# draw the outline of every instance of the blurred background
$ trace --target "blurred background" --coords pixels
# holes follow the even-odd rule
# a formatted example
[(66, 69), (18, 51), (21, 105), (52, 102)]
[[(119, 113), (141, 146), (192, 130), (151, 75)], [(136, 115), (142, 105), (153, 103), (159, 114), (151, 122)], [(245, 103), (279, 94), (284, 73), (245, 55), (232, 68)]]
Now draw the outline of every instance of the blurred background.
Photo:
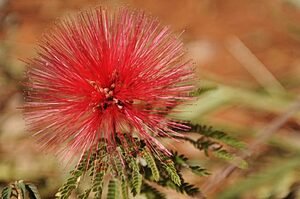
[[(38, 187), (43, 198), (54, 198), (55, 193), (66, 177), (65, 164), (52, 155), (39, 152), (29, 132), (25, 132), (25, 127), (21, 112), (18, 108), (23, 104), (22, 88), (21, 84), (25, 68), (23, 61), (34, 55), (36, 43), (43, 33), (57, 18), (82, 9), (97, 5), (127, 6), (142, 9), (161, 20), (163, 24), (169, 24), (174, 31), (181, 32), (189, 57), (193, 59), (199, 79), (199, 87), (205, 92), (197, 98), (196, 104), (182, 107), (188, 111), (177, 117), (214, 126), (247, 143), (247, 148), (241, 155), (248, 160), (248, 169), (238, 169), (224, 161), (206, 157), (188, 146), (175, 146), (194, 161), (209, 168), (212, 175), (205, 177), (196, 177), (188, 173), (184, 175), (189, 182), (196, 183), (208, 198), (240, 198), (244, 199), (275, 198), (297, 198), (296, 193), (300, 191), (300, 100), (299, 96), (300, 84), (300, 0), (155, 0), (126, 0), (122, 1), (110, 0), (53, 0), (49, 1), (29, 0), (0, 0), (0, 189), (10, 182), (21, 179), (35, 183)], [(187, 196), (171, 194), (170, 198), (188, 198)]]

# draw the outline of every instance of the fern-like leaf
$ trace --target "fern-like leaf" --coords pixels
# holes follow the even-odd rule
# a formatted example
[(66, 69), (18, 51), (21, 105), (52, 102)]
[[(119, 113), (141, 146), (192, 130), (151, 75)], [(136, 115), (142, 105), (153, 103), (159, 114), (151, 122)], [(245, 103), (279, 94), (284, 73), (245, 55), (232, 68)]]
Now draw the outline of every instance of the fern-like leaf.
[(131, 186), (132, 190), (131, 191), (133, 195), (134, 196), (135, 196), (140, 193), (141, 189), (143, 176), (140, 174), (140, 170), (139, 166), (137, 162), (134, 158), (131, 158), (127, 161), (129, 161), (129, 166), (132, 171), (131, 176)]
[(21, 197), (24, 198), (25, 198), (26, 194), (26, 190), (24, 181), (22, 180), (20, 180), (15, 183), (17, 191), (18, 189), (19, 191), (17, 192), (21, 193)]
[(181, 184), (181, 180), (179, 174), (178, 176), (178, 171), (176, 169), (174, 165), (174, 162), (172, 160), (168, 159), (166, 161), (162, 163), (164, 168), (168, 174), (168, 175), (173, 182), (177, 185), (180, 186)]
[(178, 168), (181, 168), (182, 166), (188, 168), (195, 174), (201, 176), (206, 176), (210, 174), (207, 170), (207, 169), (202, 167), (198, 165), (193, 166), (188, 163), (188, 158), (183, 155), (184, 154), (178, 154), (177, 152), (173, 152), (172, 155), (172, 159), (175, 164)]
[(4, 188), (1, 193), (1, 198), (4, 199), (10, 199), (12, 194), (12, 187), (10, 186), (8, 186)]
[(143, 184), (142, 188), (141, 193), (144, 193), (145, 194), (147, 199), (166, 199), (166, 195), (157, 190), (157, 189), (146, 183), (143, 183)]
[(26, 189), (29, 194), (29, 198), (32, 199), (41, 199), (40, 195), (37, 188), (34, 184), (28, 183), (26, 183), (25, 186)]
[(91, 191), (91, 187), (90, 189), (85, 190), (85, 191), (77, 197), (80, 199), (87, 199), (89, 196)]
[(129, 199), (128, 184), (126, 180), (124, 178), (121, 182), (121, 188), (122, 198), (125, 199)]
[(69, 195), (70, 197), (72, 191), (77, 187), (80, 180), (80, 179), (82, 172), (80, 175), (80, 172), (76, 172), (76, 174), (75, 175), (70, 177), (65, 184), (61, 187), (56, 195), (56, 198), (61, 199), (65, 199), (69, 198)]
[[(223, 148), (222, 144), (219, 143), (210, 139), (210, 138), (204, 136), (196, 140), (194, 140), (188, 137), (180, 138), (183, 139), (189, 142), (196, 148), (200, 150), (203, 150), (206, 156), (210, 155), (209, 154), (209, 151), (212, 151), (213, 155), (218, 158), (222, 159), (236, 165), (237, 166), (243, 169), (248, 167), (248, 165), (246, 161), (229, 152)], [(177, 160), (175, 158), (175, 161), (179, 161), (183, 161), (183, 160), (177, 157)]]
[(218, 140), (226, 144), (235, 148), (241, 149), (245, 148), (245, 144), (242, 142), (230, 136), (224, 132), (217, 130), (215, 130), (211, 127), (204, 125), (194, 124), (196, 125), (190, 124), (191, 129), (189, 130), (192, 132), (194, 132), (204, 136)]
[(198, 89), (191, 92), (190, 93), (189, 95), (192, 96), (199, 96), (207, 92), (217, 89), (217, 87), (215, 86), (208, 86), (199, 88)]
[(154, 158), (151, 153), (151, 152), (147, 151), (149, 150), (144, 149), (142, 155), (144, 159), (145, 157), (146, 163), (147, 161), (147, 166), (151, 169), (152, 175), (154, 181), (158, 181), (160, 177), (159, 171), (155, 162)]
[(133, 195), (135, 196), (140, 193), (141, 189), (143, 176), (138, 172), (134, 171), (133, 170), (132, 177), (132, 183), (131, 181), (132, 191)]
[(223, 159), (227, 161), (232, 161), (234, 158), (234, 156), (227, 151), (223, 149), (219, 150), (214, 151), (214, 155), (219, 158)]
[(179, 188), (179, 191), (182, 193), (184, 193), (188, 195), (193, 197), (194, 196), (195, 196), (200, 193), (200, 190), (194, 185), (190, 184), (186, 182), (183, 182)]
[(94, 171), (98, 173), (95, 174), (93, 181), (92, 179), (92, 191), (95, 192), (95, 199), (100, 199), (102, 194), (103, 183), (104, 177), (106, 173), (107, 169), (107, 165), (105, 164), (101, 165), (100, 164), (98, 171)]
[(172, 152), (172, 157), (171, 157), (175, 165), (176, 166), (180, 166), (185, 165), (188, 160), (188, 158), (182, 154), (178, 154), (178, 152), (176, 151), (174, 152)]
[(248, 163), (244, 160), (234, 155), (223, 149), (219, 149), (221, 150), (217, 150), (213, 152), (214, 155), (219, 158), (229, 162), (233, 164), (242, 169), (244, 169), (248, 168)]
[(201, 176), (206, 176), (211, 174), (207, 171), (208, 170), (198, 165), (194, 166), (189, 165), (190, 170), (195, 174)]
[(74, 189), (77, 188), (78, 185), (80, 181), (81, 176), (83, 175), (86, 170), (88, 170), (91, 165), (90, 163), (89, 165), (89, 161), (93, 161), (92, 158), (94, 157), (94, 153), (91, 157), (90, 152), (85, 152), (76, 168), (70, 172), (71, 176), (71, 177), (68, 178), (66, 183), (59, 189), (55, 196), (56, 196), (57, 199), (68, 199)]
[(117, 180), (115, 179), (111, 179), (109, 182), (108, 186), (107, 199), (119, 199), (119, 189), (118, 184), (119, 184)]

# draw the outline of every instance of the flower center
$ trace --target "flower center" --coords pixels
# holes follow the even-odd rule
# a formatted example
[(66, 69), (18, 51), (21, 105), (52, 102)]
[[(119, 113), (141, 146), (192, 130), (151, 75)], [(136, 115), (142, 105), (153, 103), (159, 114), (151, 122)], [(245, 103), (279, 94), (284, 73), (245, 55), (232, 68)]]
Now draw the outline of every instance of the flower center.
[(124, 105), (125, 104), (114, 96), (115, 84), (116, 83), (113, 83), (108, 87), (103, 88), (99, 86), (96, 82), (92, 81), (88, 81), (90, 85), (92, 85), (96, 91), (97, 90), (100, 93), (104, 95), (104, 99), (99, 102), (96, 106), (95, 108), (99, 109), (102, 111), (106, 110), (107, 108), (113, 106), (111, 105), (115, 105), (119, 110), (123, 109)]
[(124, 105), (121, 101), (114, 97), (114, 93), (115, 85), (114, 83), (108, 88), (104, 88), (101, 90), (100, 88), (100, 92), (104, 94), (105, 96), (105, 100), (99, 104), (101, 105), (99, 106), (102, 106), (103, 110), (107, 109), (108, 107), (112, 105), (116, 105), (119, 109), (122, 109)]

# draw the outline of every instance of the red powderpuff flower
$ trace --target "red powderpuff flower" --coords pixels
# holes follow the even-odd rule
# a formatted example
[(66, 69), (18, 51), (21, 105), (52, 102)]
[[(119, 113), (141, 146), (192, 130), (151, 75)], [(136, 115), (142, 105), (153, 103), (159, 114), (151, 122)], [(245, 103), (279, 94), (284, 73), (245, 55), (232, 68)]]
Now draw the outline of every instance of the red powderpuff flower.
[(79, 14), (73, 17), (68, 17), (54, 25), (52, 29), (42, 37), (36, 57), (28, 61), (29, 68), (27, 74), (26, 92), (24, 110), (25, 118), (30, 130), (36, 133), (42, 146), (49, 149), (77, 152), (82, 152), (93, 149), (102, 138), (106, 140), (108, 150), (115, 150), (117, 134), (129, 133), (142, 140), (149, 146), (168, 153), (168, 150), (154, 137), (159, 136), (169, 136), (177, 132), (173, 129), (181, 129), (186, 127), (165, 116), (171, 112), (172, 108), (187, 98), (192, 86), (190, 81), (193, 75), (189, 62), (184, 59), (183, 43), (179, 40), (177, 36), (171, 33), (170, 28), (161, 26), (157, 20), (147, 16), (143, 13), (121, 9), (110, 15), (105, 9), (97, 8)]

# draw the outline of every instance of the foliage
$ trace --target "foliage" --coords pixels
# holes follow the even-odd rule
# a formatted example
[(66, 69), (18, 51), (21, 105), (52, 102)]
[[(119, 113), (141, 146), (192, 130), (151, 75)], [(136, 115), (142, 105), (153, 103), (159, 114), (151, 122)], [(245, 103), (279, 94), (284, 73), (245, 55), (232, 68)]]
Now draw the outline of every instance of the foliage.
[(224, 132), (219, 130), (214, 129), (205, 125), (195, 124), (190, 124), (190, 133), (195, 133), (201, 136), (195, 140), (188, 136), (182, 137), (175, 137), (178, 139), (182, 139), (190, 143), (197, 149), (204, 152), (206, 156), (209, 156), (209, 151), (216, 157), (224, 160), (236, 165), (241, 168), (247, 168), (248, 165), (246, 161), (243, 160), (237, 156), (233, 153), (227, 150), (228, 146), (235, 149), (240, 149), (240, 150), (245, 148), (245, 144), (242, 142), (230, 136)]
[(116, 179), (112, 179), (109, 181), (108, 188), (107, 197), (105, 198), (110, 199), (115, 199), (119, 198), (119, 189), (118, 191), (119, 186), (118, 181)]
[(1, 198), (4, 199), (16, 198), (21, 199), (29, 198), (30, 199), (41, 199), (40, 195), (35, 185), (30, 183), (26, 183), (22, 180), (19, 180), (9, 185), (2, 190), (1, 194)]
[[(149, 148), (142, 140), (132, 137), (127, 134), (121, 134), (122, 138), (116, 140), (116, 149), (108, 151), (105, 140), (100, 140), (98, 146), (95, 151), (85, 151), (76, 167), (70, 172), (70, 176), (58, 191), (56, 195), (56, 199), (66, 199), (70, 197), (72, 193), (77, 194), (78, 199), (85, 199), (90, 198), (101, 199), (104, 193), (103, 192), (105, 186), (107, 187), (106, 198), (111, 199), (119, 198), (128, 199), (138, 195), (143, 195), (148, 198), (166, 198), (165, 194), (160, 191), (164, 189), (156, 188), (158, 187), (172, 189), (180, 193), (193, 197), (198, 197), (201, 193), (198, 187), (185, 181), (181, 173), (184, 170), (188, 170), (199, 176), (206, 176), (210, 174), (208, 170), (202, 166), (193, 164), (187, 157), (177, 151), (171, 152), (171, 155), (167, 155), (154, 148)], [(196, 141), (188, 136), (180, 137), (182, 139), (192, 144), (197, 149), (204, 152), (207, 156), (211, 153), (217, 157), (231, 161), (236, 156), (226, 150), (224, 145), (239, 149), (244, 147), (243, 143), (233, 138), (221, 131), (214, 130), (210, 127), (198, 125), (190, 125), (190, 133), (195, 133), (200, 136)], [(2, 198), (8, 199), (16, 195), (21, 195), (24, 199), (25, 193), (32, 199), (39, 199), (39, 195), (35, 186), (31, 184), (19, 181), (7, 187), (2, 191)], [(89, 180), (90, 185), (83, 191), (80, 185), (83, 179)], [(127, 142), (126, 149), (121, 141)], [(137, 152), (136, 148), (140, 149)]]
[(149, 151), (144, 149), (142, 153), (142, 158), (145, 158), (147, 165), (151, 170), (153, 180), (156, 181), (158, 181), (160, 177), (159, 172), (157, 166), (153, 157)]
[(235, 148), (242, 149), (245, 147), (245, 144), (242, 142), (230, 136), (224, 132), (221, 132), (223, 131), (213, 129), (213, 127), (204, 125), (196, 124), (195, 125), (191, 124), (190, 126), (191, 128), (190, 132), (194, 132), (206, 137), (207, 138), (211, 138), (222, 142), (226, 144)]
[[(156, 184), (156, 186), (174, 189), (178, 192), (194, 197), (198, 197), (201, 193), (198, 187), (185, 181), (181, 174), (182, 169), (187, 169), (199, 176), (206, 176), (210, 174), (207, 169), (199, 165), (192, 164), (187, 157), (175, 151), (169, 156), (157, 150), (148, 147), (144, 142), (127, 134), (123, 134), (121, 139), (117, 139), (117, 147), (107, 155), (108, 151), (105, 145), (105, 140), (98, 144), (102, 147), (94, 152), (87, 151), (82, 157), (80, 162), (76, 168), (70, 172), (70, 177), (64, 185), (59, 190), (55, 197), (61, 199), (68, 198), (72, 192), (80, 186), (80, 182), (84, 175), (89, 174), (91, 185), (92, 186), (77, 196), (82, 199), (92, 196), (95, 198), (101, 198), (103, 187), (106, 183), (108, 189), (106, 197), (110, 199), (119, 198), (127, 199), (133, 196), (142, 194), (148, 198), (165, 198), (165, 195), (158, 189), (152, 185)], [(210, 127), (198, 125), (191, 125), (190, 132), (195, 133), (201, 136), (198, 140), (194, 140), (186, 136), (182, 138), (190, 143), (198, 149), (208, 155), (210, 151), (217, 157), (228, 160), (232, 160), (235, 155), (226, 150), (223, 146), (224, 145), (239, 149), (243, 148), (244, 144), (221, 131), (214, 130)], [(127, 144), (126, 149), (121, 142), (126, 140)], [(135, 152), (135, 147), (139, 148), (139, 152)]]
[(165, 194), (162, 193), (152, 186), (147, 183), (144, 183), (141, 191), (146, 195), (147, 199), (155, 199), (159, 198), (162, 199), (166, 199), (166, 198)]

